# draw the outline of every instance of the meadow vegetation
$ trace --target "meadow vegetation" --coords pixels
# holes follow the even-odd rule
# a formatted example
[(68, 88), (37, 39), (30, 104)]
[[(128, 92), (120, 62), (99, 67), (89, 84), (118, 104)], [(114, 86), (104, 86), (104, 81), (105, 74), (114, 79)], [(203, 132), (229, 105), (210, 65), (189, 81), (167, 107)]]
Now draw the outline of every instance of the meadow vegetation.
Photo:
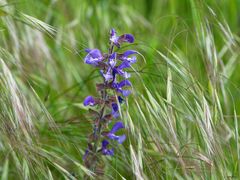
[(96, 94), (95, 84), (101, 79), (99, 72), (84, 63), (85, 48), (97, 48), (107, 51), (108, 32), (113, 27), (120, 34), (127, 32), (134, 35), (136, 42), (122, 46), (121, 50), (136, 49), (140, 54), (134, 68), (129, 70), (133, 87), (132, 94), (121, 111), (126, 128), (123, 132), (127, 135), (125, 143), (118, 147), (113, 157), (104, 157), (104, 179), (228, 179), (240, 177), (239, 125), (240, 109), (240, 74), (239, 58), (240, 52), (240, 2), (236, 0), (134, 0), (109, 1), (105, 0), (0, 0), (0, 176), (2, 180), (17, 179), (81, 179), (87, 174), (90, 178), (94, 174), (83, 165), (83, 156), (87, 146), (87, 134), (91, 133), (92, 123), (87, 107), (83, 106), (83, 101), (86, 96)]

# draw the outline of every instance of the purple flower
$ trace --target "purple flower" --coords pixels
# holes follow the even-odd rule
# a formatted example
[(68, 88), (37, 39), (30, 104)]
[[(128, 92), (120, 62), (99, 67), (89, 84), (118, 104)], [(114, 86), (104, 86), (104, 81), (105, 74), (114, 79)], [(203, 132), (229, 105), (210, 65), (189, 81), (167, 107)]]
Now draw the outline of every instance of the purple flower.
[(99, 62), (101, 62), (104, 58), (100, 50), (96, 49), (91, 49), (93, 50), (88, 49), (84, 50), (89, 53), (87, 55), (84, 59), (84, 61), (86, 64), (90, 64), (94, 66), (98, 66)]
[(123, 69), (131, 67), (131, 64), (136, 62), (136, 58), (135, 56), (131, 58), (123, 57), (122, 58), (123, 62), (118, 66), (114, 68), (113, 69), (113, 74), (118, 74), (122, 76), (126, 79), (130, 77), (131, 75), (125, 71), (123, 71)]
[(101, 150), (103, 155), (110, 155), (110, 156), (114, 155), (114, 149), (113, 148), (111, 149), (107, 149), (107, 147), (109, 143), (107, 140), (103, 140), (102, 143), (102, 149)]
[(118, 40), (119, 38), (116, 34), (116, 33), (115, 29), (111, 29), (110, 34), (110, 41), (114, 43), (114, 44), (118, 44)]
[(109, 133), (107, 135), (108, 138), (118, 141), (119, 144), (121, 144), (125, 141), (126, 137), (126, 135), (123, 135), (119, 136), (115, 135), (115, 131), (116, 133), (119, 129), (124, 128), (124, 127), (123, 123), (119, 121), (120, 122), (116, 122)]
[(112, 114), (114, 118), (115, 118), (119, 117), (118, 106), (116, 103), (112, 103)]
[(84, 106), (89, 106), (87, 105), (94, 106), (95, 105), (95, 101), (93, 97), (91, 96), (87, 96), (84, 101), (84, 103), (83, 101)]
[(119, 59), (123, 61), (119, 66), (115, 68), (115, 72), (120, 75), (126, 78), (129, 78), (130, 76), (130, 74), (124, 71), (123, 70), (123, 69), (131, 67), (131, 63), (132, 64), (136, 62), (136, 56), (129, 57), (129, 55), (131, 55), (137, 53), (136, 51), (130, 50), (125, 52), (121, 55), (120, 55)]
[(131, 91), (129, 90), (122, 90), (122, 95), (125, 96), (125, 97), (130, 95), (131, 93)]
[(120, 104), (125, 100), (120, 96), (118, 96), (118, 100)]
[(128, 57), (133, 54), (137, 54), (137, 51), (132, 50), (128, 50), (126, 51), (122, 54), (119, 56), (119, 58), (120, 60), (129, 62), (131, 64), (136, 63), (136, 56), (134, 56)]
[(134, 50), (128, 50), (124, 52), (123, 55), (125, 57), (129, 56), (133, 54), (137, 54), (138, 52)]
[(122, 93), (123, 96), (127, 96), (132, 93), (131, 92), (130, 90), (123, 90), (122, 88), (125, 86), (132, 86), (131, 82), (128, 80), (126, 79), (124, 80), (119, 83), (115, 83), (113, 82), (112, 86), (115, 90), (116, 89), (117, 92)]
[(110, 67), (112, 67), (112, 68), (116, 65), (117, 61), (116, 63), (117, 53), (114, 53), (110, 55), (108, 63), (109, 63)]
[(89, 152), (88, 148), (85, 152), (84, 157), (83, 155), (83, 160), (87, 160), (86, 159), (89, 153)]
[(134, 42), (134, 38), (133, 35), (129, 34), (124, 34), (120, 36), (118, 36), (116, 35), (116, 31), (113, 29), (111, 29), (110, 36), (110, 41), (114, 43), (114, 45), (115, 45), (119, 48), (121, 43), (125, 42), (132, 43)]
[(105, 81), (108, 81), (113, 79), (113, 74), (111, 68), (110, 67), (108, 68), (106, 73), (103, 73), (103, 70), (100, 70), (101, 75), (104, 77)]
[(114, 80), (115, 78), (115, 76), (113, 72), (113, 68), (114, 68), (117, 62), (116, 59), (117, 61), (116, 57), (117, 59), (117, 53), (114, 53), (110, 55), (108, 59), (108, 68), (105, 74), (103, 70), (100, 70), (101, 75), (104, 77), (105, 81), (107, 81)]
[(89, 53), (91, 50), (92, 49), (87, 48), (86, 47), (85, 52)]
[(120, 36), (119, 35), (118, 42), (120, 43), (124, 42), (133, 43), (134, 41), (134, 36), (131, 34), (124, 34)]
[(118, 74), (126, 79), (132, 76), (130, 75), (132, 74), (130, 74), (125, 71), (122, 70), (124, 69), (117, 67), (116, 66), (113, 70), (113, 75), (115, 78), (116, 74)]
[(118, 82), (118, 87), (121, 88), (125, 86), (132, 86), (131, 82), (128, 80), (125, 80), (121, 81), (119, 84)]
[(130, 62), (126, 61), (123, 61), (118, 67), (118, 69), (122, 70), (123, 69), (131, 67), (131, 66)]

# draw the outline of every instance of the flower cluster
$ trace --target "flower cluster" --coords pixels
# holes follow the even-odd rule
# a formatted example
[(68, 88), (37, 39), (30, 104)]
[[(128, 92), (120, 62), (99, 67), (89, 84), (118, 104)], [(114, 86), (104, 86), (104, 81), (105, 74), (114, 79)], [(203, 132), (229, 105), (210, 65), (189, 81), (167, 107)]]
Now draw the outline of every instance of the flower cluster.
[(128, 79), (130, 78), (130, 74), (125, 70), (131, 67), (132, 64), (136, 62), (136, 57), (137, 51), (132, 50), (128, 50), (122, 53), (114, 52), (115, 47), (120, 48), (122, 43), (133, 43), (134, 39), (133, 35), (129, 34), (124, 34), (120, 36), (117, 36), (116, 32), (113, 28), (110, 32), (110, 45), (108, 53), (103, 53), (98, 49), (86, 49), (85, 51), (88, 53), (84, 59), (84, 62), (98, 68), (100, 73), (103, 78), (103, 82), (96, 84), (96, 88), (100, 95), (100, 97), (87, 96), (83, 102), (84, 106), (94, 106), (94, 108), (89, 110), (94, 117), (94, 124), (93, 133), (89, 137), (88, 143), (88, 147), (83, 158), (86, 166), (90, 167), (94, 164), (96, 164), (96, 159), (95, 157), (99, 154), (112, 156), (114, 153), (114, 148), (110, 148), (110, 140), (117, 141), (120, 145), (124, 142), (126, 138), (125, 134), (119, 136), (115, 134), (118, 130), (124, 128), (124, 124), (120, 121), (116, 122), (112, 127), (111, 131), (105, 131), (114, 118), (119, 118), (120, 114), (119, 112), (121, 103), (123, 104), (125, 97), (132, 93), (129, 89), (132, 85)]

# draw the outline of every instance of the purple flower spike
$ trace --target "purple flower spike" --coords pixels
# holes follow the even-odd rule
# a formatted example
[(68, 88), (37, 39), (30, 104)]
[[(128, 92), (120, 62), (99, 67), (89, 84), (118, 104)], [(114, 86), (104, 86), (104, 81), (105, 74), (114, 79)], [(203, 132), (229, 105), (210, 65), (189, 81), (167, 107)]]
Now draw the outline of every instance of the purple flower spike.
[(84, 51), (88, 52), (88, 53), (84, 60), (86, 64), (90, 64), (94, 66), (98, 66), (98, 63), (102, 61), (104, 59), (102, 55), (100, 50), (96, 49), (92, 49), (92, 50), (87, 49)]
[(106, 135), (111, 139), (118, 141), (119, 144), (121, 144), (125, 141), (126, 137), (126, 135), (119, 136), (115, 135), (115, 131), (116, 133), (119, 129), (124, 128), (124, 127), (123, 123), (119, 121), (120, 122), (116, 122), (113, 127), (111, 131)]
[[(120, 108), (124, 103), (127, 95), (131, 94), (132, 84), (128, 79), (131, 75), (131, 73), (126, 71), (130, 68), (134, 70), (132, 66), (137, 60), (136, 55), (141, 54), (134, 50), (119, 51), (121, 52), (116, 51), (116, 47), (120, 48), (123, 43), (134, 43), (134, 36), (131, 34), (127, 34), (117, 35), (115, 29), (111, 29), (110, 34), (109, 41), (109, 45), (108, 52), (105, 53), (100, 51), (99, 49), (85, 49), (87, 54), (84, 59), (85, 63), (95, 67), (99, 70), (102, 78), (102, 82), (97, 82), (96, 87), (97, 91), (100, 92), (98, 97), (88, 96), (84, 99), (83, 106), (97, 106), (93, 109), (89, 109), (90, 113), (93, 117), (93, 126), (92, 133), (88, 137), (88, 147), (83, 157), (84, 163), (87, 169), (92, 169), (98, 161), (98, 156), (96, 160), (96, 154), (101, 156), (105, 155), (109, 156), (113, 156), (115, 148), (109, 143), (114, 141), (114, 144), (122, 144), (126, 139), (125, 133), (118, 135), (118, 131), (124, 127), (123, 123), (119, 121), (114, 123), (111, 130), (107, 130), (109, 123), (112, 123), (113, 119), (117, 118), (121, 115)], [(101, 142), (99, 145), (99, 140)]]
[(84, 106), (89, 106), (87, 105), (94, 106), (95, 105), (95, 101), (93, 97), (91, 96), (87, 96), (84, 101), (84, 103), (83, 101)]
[(101, 151), (102, 149), (102, 154), (105, 155), (110, 155), (110, 156), (114, 155), (114, 149), (113, 148), (111, 149), (107, 149), (107, 147), (109, 143), (107, 140), (103, 140), (102, 143), (102, 147)]
[(118, 105), (115, 103), (113, 103), (112, 106), (112, 114), (114, 118), (120, 117), (119, 116), (118, 109)]

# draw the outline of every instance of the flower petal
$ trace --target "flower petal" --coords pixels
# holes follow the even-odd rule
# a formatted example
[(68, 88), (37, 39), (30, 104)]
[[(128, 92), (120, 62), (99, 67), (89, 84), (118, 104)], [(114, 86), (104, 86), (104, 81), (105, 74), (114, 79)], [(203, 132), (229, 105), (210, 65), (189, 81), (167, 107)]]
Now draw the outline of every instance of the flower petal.
[(131, 91), (129, 90), (122, 90), (122, 95), (126, 97), (127, 96), (131, 94)]
[(125, 100), (120, 96), (118, 96), (118, 100), (120, 104)]
[(107, 147), (109, 143), (107, 140), (103, 140), (102, 143), (102, 154), (105, 155), (110, 155), (110, 156), (114, 155), (114, 149), (113, 148), (111, 149), (107, 149)]
[(110, 31), (110, 36), (113, 37), (111, 36), (116, 36), (116, 32), (114, 28), (113, 27)]
[(132, 86), (131, 82), (128, 80), (126, 79), (122, 81), (118, 84), (118, 88), (122, 88), (124, 86)]
[(120, 44), (118, 42), (119, 38), (116, 34), (116, 33), (115, 29), (111, 29), (110, 36), (110, 41), (112, 41), (116, 46), (120, 46)]
[(120, 44), (123, 42), (133, 43), (134, 41), (134, 36), (131, 34), (124, 34), (120, 36), (118, 36), (116, 35), (116, 31), (113, 29), (111, 29), (110, 34), (110, 42), (111, 40), (114, 44), (115, 45), (118, 47), (120, 47)]
[(125, 141), (126, 137), (125, 133), (124, 135), (120, 136), (119, 136), (118, 140), (117, 140), (119, 144), (121, 144)]
[[(126, 79), (127, 79), (131, 77), (131, 74), (126, 72), (123, 72), (122, 76)], [(121, 74), (120, 73), (120, 75), (121, 75)]]
[(83, 155), (83, 160), (87, 160), (86, 159), (89, 153), (89, 152), (88, 148), (85, 152), (84, 157)]
[(84, 106), (88, 106), (88, 105), (92, 106), (95, 105), (95, 101), (93, 97), (91, 96), (87, 96), (84, 101), (84, 103), (83, 101)]
[(118, 74), (126, 79), (127, 79), (132, 76), (131, 75), (131, 74), (124, 71), (120, 69), (116, 68), (114, 68), (113, 73), (115, 78), (116, 74)]
[(88, 55), (84, 58), (84, 62), (87, 64), (91, 64), (96, 66), (99, 64), (97, 63), (103, 60), (103, 57), (100, 50), (96, 49), (94, 49), (90, 50), (90, 51), (88, 50), (86, 50), (90, 52), (87, 54)]
[(116, 112), (112, 113), (112, 114), (114, 118), (118, 118), (120, 116), (118, 112)]
[(118, 105), (115, 103), (113, 103), (112, 106), (113, 111), (118, 111)]
[(118, 109), (118, 105), (115, 103), (113, 103), (112, 106), (112, 114), (114, 118), (120, 117), (119, 116)]
[(103, 140), (102, 143), (102, 148), (106, 148), (109, 143), (107, 140)]
[(107, 147), (109, 143), (107, 140), (103, 140), (102, 143), (102, 149), (101, 150), (103, 155), (107, 155), (112, 156), (114, 153), (113, 147), (112, 149), (107, 149)]
[(124, 52), (122, 56), (126, 57), (133, 54), (137, 54), (137, 51), (133, 50), (128, 50)]
[(110, 55), (109, 59), (109, 63), (112, 68), (116, 65), (117, 62), (116, 61), (117, 53), (114, 53)]
[(118, 140), (119, 136), (118, 136), (113, 133), (110, 133), (110, 131), (107, 135), (107, 137), (113, 140)]
[(94, 58), (101, 58), (102, 56), (101, 51), (98, 49), (93, 49), (88, 53)]
[(113, 156), (114, 154), (114, 149), (113, 148), (111, 149), (102, 149), (102, 154), (105, 155)]
[(131, 34), (124, 34), (120, 36), (118, 42), (120, 43), (124, 42), (133, 43), (134, 41), (134, 36)]
[(131, 67), (131, 66), (130, 62), (126, 61), (123, 61), (118, 67), (118, 69), (122, 69)]
[(110, 139), (118, 141), (119, 144), (122, 144), (126, 138), (126, 135), (118, 136), (114, 134), (109, 133), (107, 136), (109, 137), (107, 138), (111, 138)]
[(112, 74), (114, 73), (111, 72), (111, 68), (108, 68), (107, 72), (105, 74), (101, 71), (100, 71), (106, 82), (107, 81), (112, 80), (113, 79), (113, 75)]
[(120, 121), (118, 122), (116, 122), (112, 128), (110, 132), (110, 134), (112, 134), (119, 130), (119, 129), (124, 128), (124, 124)]
[(136, 63), (137, 59), (136, 56), (132, 56), (132, 57), (126, 59), (129, 63), (134, 64), (132, 63)]
[(86, 51), (85, 52), (89, 53), (89, 52), (92, 50), (88, 48), (84, 50)]
[(121, 53), (118, 58), (123, 61), (125, 61), (131, 64), (136, 63), (137, 59), (136, 56), (128, 57), (133, 54), (137, 54), (139, 52), (132, 50), (127, 50), (129, 51), (125, 51), (122, 55)]

